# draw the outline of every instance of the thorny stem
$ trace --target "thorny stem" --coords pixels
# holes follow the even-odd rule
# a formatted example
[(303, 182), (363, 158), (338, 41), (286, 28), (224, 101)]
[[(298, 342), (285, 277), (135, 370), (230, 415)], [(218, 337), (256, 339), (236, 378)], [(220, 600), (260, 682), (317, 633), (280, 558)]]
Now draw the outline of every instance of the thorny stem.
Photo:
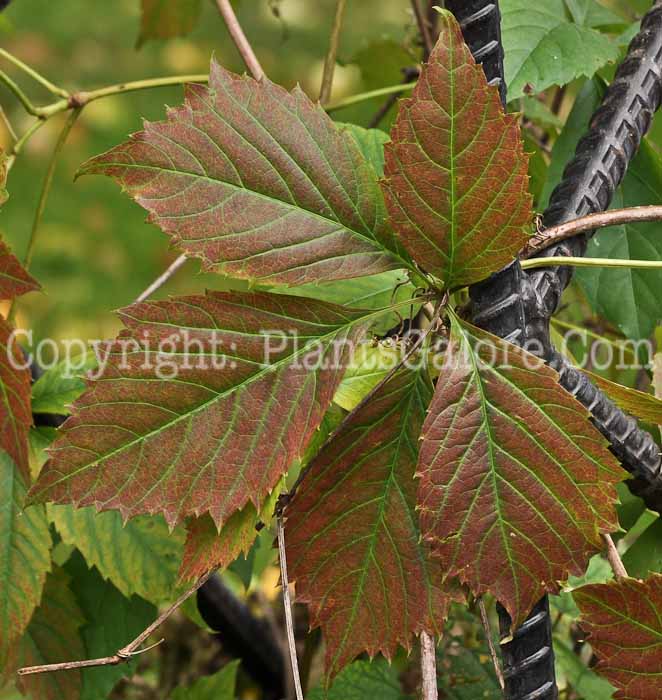
[(627, 571), (622, 561), (619, 553), (610, 535), (602, 533), (602, 538), (606, 545), (607, 551), (607, 557), (613, 571), (617, 579), (625, 578), (629, 577)]
[(25, 667), (18, 670), (18, 675), (25, 675), (108, 665), (115, 665), (126, 662), (136, 655), (145, 652), (152, 647), (139, 650), (139, 648), (154, 631), (159, 627), (191, 596), (213, 575), (214, 569), (200, 578), (189, 590), (184, 593), (165, 611), (130, 643), (117, 651), (114, 655), (95, 659), (59, 663)]
[(229, 32), (234, 42), (246, 65), (255, 79), (260, 80), (265, 77), (264, 71), (256, 56), (239, 23), (229, 0), (216, 0), (216, 4), (225, 22)]
[(478, 607), (488, 646), (497, 679), (502, 690), (505, 688), (505, 683), (499, 659), (494, 644), (489, 619), (483, 597), (481, 596), (478, 600)]
[(292, 614), (292, 603), (289, 588), (283, 518), (281, 514), (277, 518), (277, 533), (281, 578), (288, 645), (296, 696), (297, 700), (304, 700), (300, 676), (299, 672)]
[(557, 266), (590, 267), (615, 268), (656, 269), (662, 269), (662, 261), (637, 260), (598, 258), (582, 258), (566, 256), (549, 256), (551, 257), (532, 258), (520, 261), (522, 269), (528, 269)]
[(325, 60), (321, 88), (319, 98), (320, 103), (324, 105), (328, 102), (331, 96), (335, 66), (340, 36), (346, 4), (346, 0), (337, 0), (333, 25), (330, 38), (328, 51)]
[(530, 239), (522, 252), (522, 257), (527, 258), (556, 243), (582, 233), (609, 226), (640, 222), (662, 221), (662, 206), (656, 205), (619, 209), (588, 215), (560, 225), (539, 231)]
[(60, 97), (68, 98), (70, 93), (54, 84), (31, 67), (4, 49), (0, 48), (0, 55), (24, 72), (44, 87), (53, 94)]
[(436, 656), (435, 641), (433, 636), (426, 632), (422, 632), (420, 636), (421, 658), (421, 669), (422, 681), (421, 694), (422, 700), (438, 700), (438, 695), (436, 665)]

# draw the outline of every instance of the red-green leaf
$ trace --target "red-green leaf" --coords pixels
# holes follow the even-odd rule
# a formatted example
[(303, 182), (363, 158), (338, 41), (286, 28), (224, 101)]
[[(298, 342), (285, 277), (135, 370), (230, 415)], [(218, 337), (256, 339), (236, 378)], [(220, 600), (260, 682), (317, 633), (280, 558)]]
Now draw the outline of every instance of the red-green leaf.
[(655, 574), (644, 581), (629, 578), (579, 588), (572, 593), (582, 613), (581, 625), (589, 634), (589, 640), (598, 659), (596, 670), (610, 681), (618, 690), (615, 696), (616, 700), (658, 700), (662, 695), (662, 581), (662, 575)]
[(138, 46), (142, 45), (147, 39), (165, 39), (185, 35), (192, 31), (199, 18), (201, 7), (201, 0), (142, 0), (141, 34), (138, 40)]
[(24, 631), (40, 599), (46, 575), (50, 568), (50, 552), (51, 538), (43, 506), (23, 507), (26, 490), (22, 479), (13, 462), (6, 452), (0, 450), (0, 659), (4, 658), (9, 648)]
[[(12, 648), (7, 665), (3, 669), (4, 680), (9, 680), (17, 668), (24, 666), (48, 664), (81, 659), (85, 658), (85, 650), (78, 630), (84, 622), (83, 616), (69, 587), (69, 579), (62, 569), (56, 569), (47, 577), (42, 600), (31, 621), (25, 634)], [(17, 684), (20, 690), (36, 700), (79, 700), (81, 692), (81, 675), (79, 669), (52, 673), (33, 674), (19, 677)]]
[(6, 300), (10, 300), (29, 292), (38, 290), (40, 287), (34, 278), (26, 271), (18, 260), (9, 250), (6, 244), (0, 240), (0, 299)]
[(312, 626), (321, 626), (325, 637), (327, 671), (334, 676), (359, 653), (366, 651), (372, 656), (379, 652), (391, 658), (399, 643), (409, 649), (413, 635), (425, 630), (438, 630), (446, 613), (449, 597), (440, 587), (442, 576), (439, 567), (428, 559), (426, 548), (421, 543), (415, 506), (416, 484), (414, 477), (418, 447), (418, 438), (431, 392), (428, 380), (416, 373), (403, 370), (378, 391), (370, 403), (357, 411), (326, 449), (314, 460), (286, 512), (286, 540), (289, 574), (296, 583), (297, 599), (309, 604)]
[(213, 293), (205, 295), (136, 304), (120, 312), (127, 329), (110, 347), (110, 358), (104, 373), (73, 405), (73, 415), (67, 420), (32, 493), (34, 499), (120, 510), (124, 517), (161, 511), (171, 526), (188, 516), (209, 513), (218, 527), (251, 501), (258, 508), (291, 464), (302, 455), (318, 427), (340, 381), (349, 355), (347, 345), (360, 337), (372, 315), (317, 301), (266, 294), (242, 295)]
[(589, 422), (587, 411), (557, 383), (558, 375), (531, 354), (452, 317), (451, 338), (430, 410), (423, 427), (419, 469), (421, 478), (419, 494), (422, 530), (447, 575), (459, 577), (477, 595), (490, 591), (504, 604), (517, 626), (546, 591), (557, 592), (559, 581), (584, 572), (590, 556), (602, 548), (600, 533), (618, 530), (615, 484), (625, 475), (607, 448), (604, 439)]
[(440, 38), (423, 71), (411, 98), (401, 101), (399, 113), (391, 135), (392, 141), (385, 146), (386, 161), (384, 189), (388, 209), (394, 226), (409, 253), (428, 272), (440, 278), (448, 287), (453, 288), (481, 280), (513, 259), (527, 240), (527, 227), (532, 219), (532, 201), (528, 191), (528, 165), (520, 136), (517, 116), (504, 114), (496, 88), (488, 86), (482, 67), (477, 66), (452, 14), (444, 12), (439, 19)]
[(247, 504), (243, 509), (234, 513), (219, 531), (209, 514), (193, 519), (187, 525), (187, 534), (180, 574), (182, 579), (195, 579), (216, 568), (225, 568), (242, 554), (247, 555), (257, 536), (256, 526), (259, 520), (268, 520), (272, 515), (280, 490), (278, 486), (266, 500), (259, 514), (253, 503)]
[(623, 410), (640, 419), (655, 424), (662, 424), (662, 400), (651, 394), (618, 384), (592, 372), (587, 372), (594, 383), (613, 401)]
[(270, 82), (232, 75), (212, 60), (209, 86), (188, 85), (185, 106), (169, 110), (167, 122), (145, 123), (145, 129), (121, 145), (81, 166), (80, 174), (101, 173), (113, 176), (138, 203), (150, 212), (150, 220), (160, 226), (186, 253), (201, 257), (207, 268), (233, 276), (266, 283), (297, 284), (355, 277), (408, 266), (408, 261), (384, 248), (388, 245), (397, 252), (398, 246), (387, 226), (385, 208), (374, 169), (366, 162), (350, 132), (337, 128), (319, 105), (314, 105), (298, 87), (291, 93)]

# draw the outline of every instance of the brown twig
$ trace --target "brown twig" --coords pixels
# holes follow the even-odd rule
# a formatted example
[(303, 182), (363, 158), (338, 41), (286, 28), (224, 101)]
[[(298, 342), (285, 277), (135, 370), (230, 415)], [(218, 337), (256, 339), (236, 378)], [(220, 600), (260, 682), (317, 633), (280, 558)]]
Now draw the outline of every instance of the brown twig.
[(617, 579), (625, 578), (629, 577), (627, 571), (622, 561), (619, 553), (610, 535), (608, 534), (602, 534), (602, 538), (606, 545), (607, 549), (607, 557), (613, 571)]
[(337, 0), (336, 9), (327, 53), (325, 61), (321, 86), (319, 100), (322, 105), (327, 104), (330, 100), (338, 48), (344, 13), (346, 5), (346, 0)]
[(304, 700), (298, 664), (293, 622), (292, 613), (292, 605), (289, 587), (283, 519), (282, 515), (277, 516), (277, 533), (281, 579), (287, 635), (289, 653), (297, 700)]
[(251, 73), (256, 80), (260, 80), (264, 78), (265, 74), (251, 46), (238, 21), (233, 8), (229, 0), (216, 0), (216, 4), (225, 22), (229, 32), (244, 62)]
[(433, 636), (426, 632), (422, 632), (420, 636), (421, 656), (421, 671), (422, 679), (421, 696), (422, 700), (438, 700), (438, 695), (437, 682), (435, 641)]
[(155, 644), (143, 649), (138, 649), (154, 631), (164, 622), (192, 595), (211, 577), (214, 571), (210, 571), (199, 579), (189, 590), (184, 593), (163, 613), (131, 642), (111, 656), (94, 659), (74, 661), (26, 667), (19, 669), (17, 674), (24, 675), (51, 672), (109, 665), (115, 665), (126, 662), (134, 656), (143, 653), (157, 645)]
[(427, 61), (433, 48), (433, 44), (428, 24), (427, 17), (424, 15), (420, 5), (419, 0), (411, 0), (411, 3), (418, 27), (423, 45), (423, 60)]
[(478, 607), (488, 646), (497, 679), (502, 690), (505, 688), (505, 683), (499, 659), (493, 641), (489, 619), (483, 597), (478, 598)]
[(651, 205), (613, 210), (589, 215), (551, 228), (539, 230), (529, 241), (522, 252), (521, 257), (527, 258), (538, 253), (553, 244), (582, 233), (605, 227), (630, 223), (660, 221), (662, 220), (662, 206), (656, 205)]

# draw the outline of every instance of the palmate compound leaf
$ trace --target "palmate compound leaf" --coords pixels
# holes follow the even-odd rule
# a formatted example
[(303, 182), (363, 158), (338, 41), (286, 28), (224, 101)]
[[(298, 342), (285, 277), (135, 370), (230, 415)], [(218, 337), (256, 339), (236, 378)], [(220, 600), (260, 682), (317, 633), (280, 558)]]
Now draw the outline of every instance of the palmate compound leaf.
[(424, 630), (435, 631), (442, 626), (450, 597), (441, 587), (442, 575), (437, 563), (429, 560), (426, 548), (421, 542), (415, 505), (416, 487), (414, 477), (418, 448), (418, 437), (433, 389), (422, 373), (402, 369), (379, 390), (368, 404), (358, 409), (311, 465), (286, 511), (285, 533), (289, 574), (296, 584), (297, 599), (309, 605), (312, 626), (321, 626), (326, 644), (326, 669), (331, 678), (359, 653), (366, 651), (372, 656), (379, 652), (390, 658), (399, 644), (409, 648), (414, 635)]
[(585, 570), (590, 555), (602, 549), (600, 533), (617, 531), (615, 484), (625, 476), (597, 430), (589, 423), (587, 411), (558, 385), (556, 373), (533, 355), (451, 316), (451, 336), (430, 409), (423, 428), (419, 465), (419, 502), (422, 532), (446, 573), (467, 584), (476, 595), (490, 591), (508, 610), (515, 626), (520, 624), (544, 592), (558, 592), (558, 582)]
[[(0, 449), (4, 449), (11, 457), (21, 473), (26, 483), (30, 482), (28, 450), (28, 434), (32, 421), (30, 406), (30, 372), (25, 366), (25, 361), (10, 324), (0, 315)], [(12, 300), (28, 292), (39, 290), (39, 285), (25, 270), (19, 261), (9, 250), (5, 243), (0, 240), (0, 300)]]
[(399, 113), (391, 133), (392, 141), (385, 146), (385, 179), (383, 186), (392, 223), (410, 254), (428, 272), (440, 278), (450, 289), (482, 280), (512, 260), (528, 239), (527, 229), (532, 219), (532, 200), (528, 190), (528, 159), (524, 153), (516, 115), (505, 115), (496, 87), (488, 87), (483, 69), (477, 65), (452, 14), (444, 11), (440, 18), (440, 38), (426, 65), (411, 98), (401, 101)]
[(51, 566), (50, 555), (51, 538), (43, 506), (23, 507), (26, 489), (22, 478), (8, 454), (0, 449), (0, 665), (9, 649), (23, 633), (40, 599), (46, 575)]
[(580, 624), (589, 635), (588, 639), (598, 659), (596, 670), (610, 681), (617, 689), (615, 700), (658, 700), (662, 695), (662, 575), (655, 574), (643, 581), (629, 578), (578, 588), (573, 594), (581, 612)]
[(323, 302), (269, 294), (230, 294), (210, 292), (206, 295), (136, 304), (120, 312), (127, 329), (106, 349), (110, 352), (104, 372), (73, 405), (72, 416), (66, 421), (31, 494), (33, 500), (120, 510), (123, 516), (160, 512), (171, 526), (191, 515), (210, 514), (217, 527), (250, 502), (259, 507), (292, 463), (302, 456), (332, 400), (350, 355), (350, 347), (362, 337), (371, 321), (382, 313), (348, 309)]
[(320, 106), (315, 104), (297, 87), (291, 93), (265, 79), (260, 82), (230, 73), (211, 60), (209, 86), (187, 85), (185, 105), (169, 110), (166, 122), (145, 123), (145, 129), (123, 144), (83, 164), (78, 174), (99, 173), (112, 176), (138, 203), (150, 212), (149, 220), (160, 226), (185, 253), (200, 257), (208, 269), (260, 283), (293, 285), (368, 275), (412, 265), (387, 225), (384, 202), (373, 167), (366, 161), (350, 131), (337, 127)]

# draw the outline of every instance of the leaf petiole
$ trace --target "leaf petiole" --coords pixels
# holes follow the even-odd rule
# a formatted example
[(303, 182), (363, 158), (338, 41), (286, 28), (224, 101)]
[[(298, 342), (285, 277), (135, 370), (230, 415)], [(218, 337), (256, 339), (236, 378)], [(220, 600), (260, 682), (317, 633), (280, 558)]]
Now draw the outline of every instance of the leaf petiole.
[(530, 269), (555, 266), (592, 267), (621, 268), (650, 269), (662, 269), (662, 261), (646, 260), (635, 260), (600, 258), (586, 258), (559, 256), (535, 258), (520, 261), (522, 269)]

